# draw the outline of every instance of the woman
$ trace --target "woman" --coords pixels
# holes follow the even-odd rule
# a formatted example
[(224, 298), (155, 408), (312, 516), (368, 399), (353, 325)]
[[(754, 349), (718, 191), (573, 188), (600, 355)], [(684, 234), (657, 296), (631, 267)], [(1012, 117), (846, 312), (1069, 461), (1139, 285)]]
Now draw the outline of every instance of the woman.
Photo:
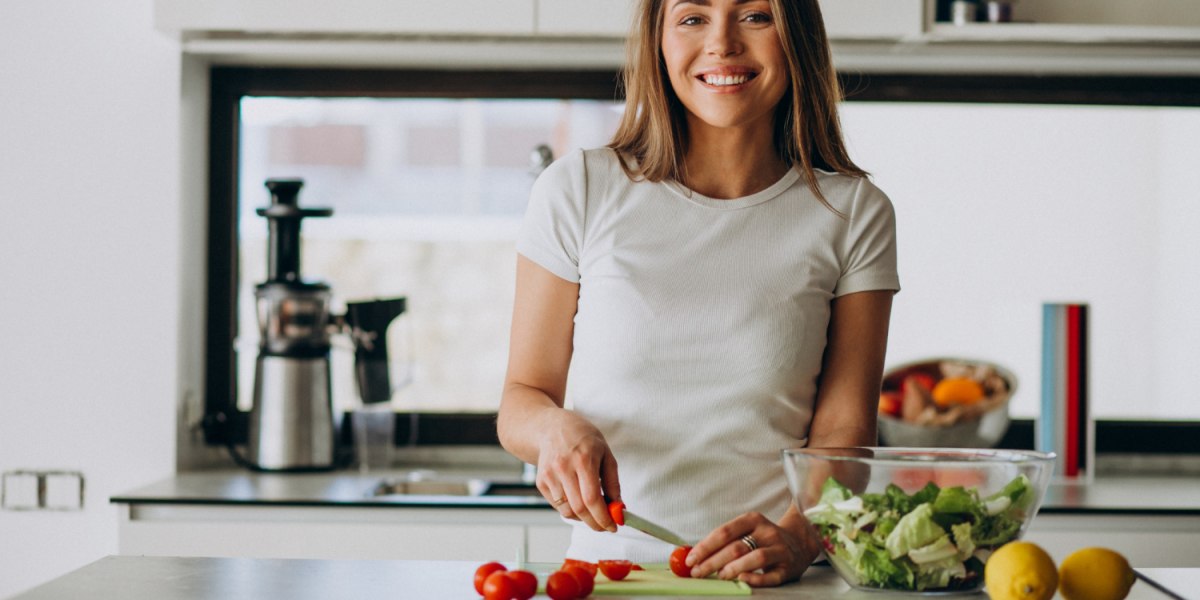
[[(840, 95), (816, 0), (642, 0), (625, 76), (627, 103), (623, 121), (610, 147), (571, 153), (550, 166), (535, 184), (518, 248), (517, 282), (509, 367), (498, 419), (500, 441), (511, 454), (538, 467), (537, 487), (564, 517), (577, 521), (568, 556), (588, 560), (623, 558), (641, 562), (664, 561), (673, 548), (628, 528), (617, 529), (606, 509), (606, 499), (621, 499), (635, 512), (698, 542), (687, 558), (694, 577), (739, 578), (754, 586), (773, 586), (798, 578), (820, 550), (790, 499), (779, 454), (784, 448), (871, 445), (876, 441), (875, 418), (892, 296), (898, 289), (893, 212), (889, 201), (846, 156), (835, 108)], [(569, 369), (573, 407), (564, 410)]]

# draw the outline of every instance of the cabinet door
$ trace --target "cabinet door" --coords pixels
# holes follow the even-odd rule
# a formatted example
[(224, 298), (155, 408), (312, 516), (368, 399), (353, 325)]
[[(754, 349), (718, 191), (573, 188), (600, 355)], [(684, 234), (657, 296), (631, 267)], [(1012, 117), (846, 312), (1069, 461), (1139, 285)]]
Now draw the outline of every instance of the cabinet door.
[(828, 35), (832, 39), (898, 39), (918, 36), (923, 33), (925, 26), (925, 14), (926, 8), (923, 0), (834, 0), (820, 3)]
[(334, 2), (322, 0), (206, 0), (155, 0), (155, 23), (158, 28), (167, 32), (196, 35), (220, 31), (281, 33), (380, 34), (434, 34), (529, 35), (534, 32), (534, 0), (455, 0), (451, 3), (419, 0), (341, 0)]
[(632, 13), (636, 0), (537, 0), (536, 33), (540, 35), (623, 37), (627, 35), (631, 25)]

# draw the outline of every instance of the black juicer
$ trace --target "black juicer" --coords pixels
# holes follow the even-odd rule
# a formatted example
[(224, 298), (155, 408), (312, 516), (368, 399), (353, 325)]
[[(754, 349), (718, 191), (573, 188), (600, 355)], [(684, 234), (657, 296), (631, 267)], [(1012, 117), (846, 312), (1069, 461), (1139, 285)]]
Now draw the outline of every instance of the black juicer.
[(346, 315), (332, 315), (329, 311), (332, 294), (329, 286), (319, 281), (303, 281), (300, 276), (300, 224), (305, 217), (327, 217), (333, 214), (332, 208), (300, 208), (296, 200), (303, 181), (291, 179), (270, 179), (265, 184), (271, 194), (271, 206), (256, 211), (269, 221), (269, 280), (256, 286), (255, 294), (260, 337), (249, 431), (249, 465), (267, 471), (329, 470), (336, 466), (336, 441), (330, 378), (331, 334), (347, 333), (354, 343), (356, 380), (363, 403), (387, 402), (391, 398), (392, 388), (389, 376), (386, 337), (387, 328), (405, 309), (406, 298), (348, 302)]

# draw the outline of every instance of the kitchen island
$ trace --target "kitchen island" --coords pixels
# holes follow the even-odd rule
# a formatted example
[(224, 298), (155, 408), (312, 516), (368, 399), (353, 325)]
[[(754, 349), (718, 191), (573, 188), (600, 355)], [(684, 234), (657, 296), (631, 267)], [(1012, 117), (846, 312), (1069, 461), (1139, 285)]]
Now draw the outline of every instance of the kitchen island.
[[(16, 597), (11, 600), (56, 600), (80, 598), (120, 598), (127, 600), (293, 600), (347, 598), (477, 599), (472, 582), (477, 563), (462, 561), (392, 561), (147, 557), (109, 556)], [(776, 588), (754, 589), (753, 597), (805, 599), (832, 598), (871, 600), (912, 597), (908, 595), (851, 590), (829, 567), (813, 567), (798, 582)], [(1200, 589), (1200, 569), (1145, 569), (1145, 574), (1175, 591)], [(1127, 600), (1163, 600), (1171, 597), (1140, 581), (1133, 588)], [(685, 596), (655, 596), (664, 600), (690, 598)], [(627, 596), (604, 596), (608, 598), (631, 598)]]

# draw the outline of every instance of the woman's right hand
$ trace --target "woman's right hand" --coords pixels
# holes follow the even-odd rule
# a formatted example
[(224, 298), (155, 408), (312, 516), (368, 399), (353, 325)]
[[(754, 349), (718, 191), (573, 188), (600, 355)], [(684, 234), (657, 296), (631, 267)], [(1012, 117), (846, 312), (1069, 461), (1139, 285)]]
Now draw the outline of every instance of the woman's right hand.
[(551, 428), (539, 445), (536, 486), (543, 495), (563, 517), (582, 521), (594, 530), (615, 532), (617, 528), (608, 510), (608, 501), (620, 499), (617, 463), (603, 435), (594, 425), (573, 412), (560, 409), (561, 414), (556, 427)]

